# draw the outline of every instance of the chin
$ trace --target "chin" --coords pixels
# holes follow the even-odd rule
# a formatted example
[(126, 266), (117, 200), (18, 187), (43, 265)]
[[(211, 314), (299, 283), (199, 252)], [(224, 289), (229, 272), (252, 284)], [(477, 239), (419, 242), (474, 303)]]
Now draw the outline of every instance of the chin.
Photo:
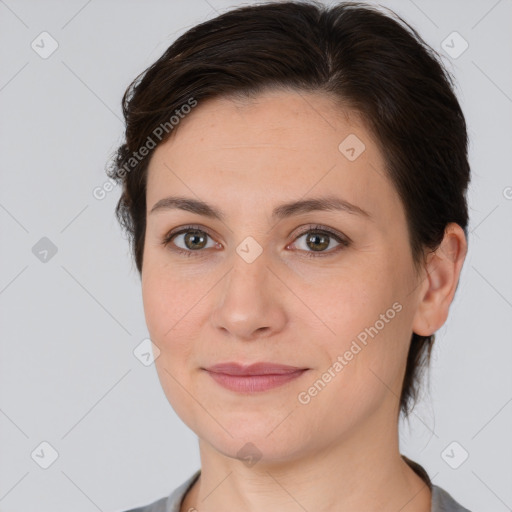
[[(310, 446), (311, 451), (315, 449), (311, 444), (314, 440), (303, 432), (292, 427), (297, 426), (291, 423), (285, 427), (286, 419), (281, 425), (274, 419), (270, 422), (268, 416), (259, 422), (250, 414), (245, 423), (235, 422), (231, 423), (220, 418), (218, 420), (228, 432), (212, 420), (198, 428), (193, 425), (188, 425), (201, 440), (220, 453), (230, 458), (239, 460), (247, 466), (269, 464), (273, 465), (288, 462), (305, 454)], [(209, 430), (213, 422), (215, 425), (214, 430)]]
[(221, 440), (213, 440), (208, 442), (217, 452), (221, 453), (227, 457), (238, 460), (247, 467), (280, 464), (289, 461), (298, 455), (298, 450), (302, 447), (292, 447), (281, 442), (277, 443), (268, 439), (263, 436), (261, 438), (249, 436), (237, 439), (225, 438)]

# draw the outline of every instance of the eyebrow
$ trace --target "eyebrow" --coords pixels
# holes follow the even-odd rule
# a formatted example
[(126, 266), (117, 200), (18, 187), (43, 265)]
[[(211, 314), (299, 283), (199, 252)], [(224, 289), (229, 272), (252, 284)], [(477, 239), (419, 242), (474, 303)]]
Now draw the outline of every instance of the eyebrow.
[[(371, 214), (359, 207), (341, 198), (331, 195), (326, 196), (295, 201), (281, 204), (274, 208), (271, 218), (277, 220), (297, 215), (314, 211), (341, 211), (354, 215), (358, 215), (373, 221)], [(150, 214), (159, 211), (178, 209), (215, 219), (225, 222), (225, 215), (217, 208), (203, 201), (191, 198), (179, 196), (170, 196), (159, 200), (151, 209)]]

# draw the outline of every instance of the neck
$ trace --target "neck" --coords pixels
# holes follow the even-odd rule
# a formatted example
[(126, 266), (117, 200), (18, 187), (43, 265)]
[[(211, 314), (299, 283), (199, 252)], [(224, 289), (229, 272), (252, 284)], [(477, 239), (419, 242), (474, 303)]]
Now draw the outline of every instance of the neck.
[(228, 512), (243, 510), (249, 512), (259, 512), (271, 509), (278, 509), (282, 512), (296, 512), (301, 509), (322, 512), (365, 510), (378, 510), (382, 512), (431, 512), (431, 493), (429, 487), (402, 458), (399, 452), (397, 424), (376, 430), (373, 422), (371, 430), (359, 425), (355, 432), (346, 433), (330, 445), (316, 446), (309, 452), (292, 459), (259, 461), (249, 467), (242, 461), (223, 455), (204, 440), (200, 440), (201, 475), (183, 501), (181, 511), (196, 510), (202, 512), (211, 512), (221, 510)]

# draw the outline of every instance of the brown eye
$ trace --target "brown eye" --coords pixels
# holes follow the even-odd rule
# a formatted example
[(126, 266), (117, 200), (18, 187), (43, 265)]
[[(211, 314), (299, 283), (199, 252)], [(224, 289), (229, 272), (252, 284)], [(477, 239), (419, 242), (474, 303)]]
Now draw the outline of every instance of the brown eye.
[[(327, 256), (337, 252), (350, 245), (350, 243), (347, 239), (340, 235), (320, 226), (317, 226), (304, 232), (295, 239), (294, 244), (295, 245), (299, 239), (304, 239), (303, 243), (299, 244), (297, 248), (303, 252), (309, 257), (322, 256)], [(334, 240), (336, 244), (331, 244)]]
[(191, 250), (196, 250), (204, 248), (206, 245), (208, 235), (201, 231), (197, 230), (191, 230), (184, 233), (184, 238), (183, 240), (186, 247)]
[[(195, 254), (200, 255), (203, 249), (214, 247), (216, 245), (209, 234), (205, 231), (196, 227), (185, 227), (178, 231), (172, 231), (166, 236), (162, 242), (163, 246), (171, 246), (170, 250), (190, 256)], [(208, 239), (212, 239), (210, 245), (208, 245)]]
[(307, 233), (305, 238), (307, 246), (315, 251), (322, 251), (328, 248), (330, 240), (330, 236), (326, 234), (318, 232), (319, 233), (312, 232)]

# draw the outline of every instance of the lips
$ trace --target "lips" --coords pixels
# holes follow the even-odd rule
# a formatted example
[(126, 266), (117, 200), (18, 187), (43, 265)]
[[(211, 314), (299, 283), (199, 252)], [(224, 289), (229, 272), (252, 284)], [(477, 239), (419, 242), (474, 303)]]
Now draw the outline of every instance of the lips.
[(283, 375), (297, 372), (298, 371), (307, 369), (298, 367), (262, 362), (256, 363), (249, 365), (242, 365), (238, 363), (231, 362), (227, 363), (221, 363), (205, 369), (210, 372), (236, 376), (274, 375)]
[(263, 362), (253, 364), (249, 366), (231, 362), (229, 363), (223, 363), (212, 366), (206, 369), (208, 373), (216, 383), (231, 391), (244, 394), (258, 392), (268, 391), (283, 385), (298, 378), (305, 373), (308, 369), (285, 365)]

